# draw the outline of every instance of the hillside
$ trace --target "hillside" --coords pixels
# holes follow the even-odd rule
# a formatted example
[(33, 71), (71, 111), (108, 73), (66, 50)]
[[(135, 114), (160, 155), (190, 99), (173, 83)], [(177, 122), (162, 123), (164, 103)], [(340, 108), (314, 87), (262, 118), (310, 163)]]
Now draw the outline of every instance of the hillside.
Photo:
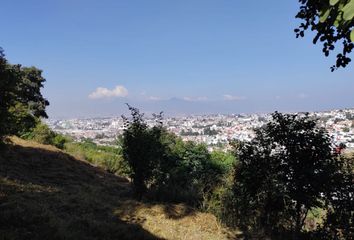
[(133, 200), (131, 186), (125, 178), (119, 177), (106, 172), (99, 168), (77, 159), (53, 147), (23, 140), (16, 138), (11, 138), (12, 144), (6, 147), (0, 156), (0, 240), (11, 239), (147, 239), (228, 239), (225, 230), (220, 227), (213, 215), (198, 212), (184, 205), (143, 203)]

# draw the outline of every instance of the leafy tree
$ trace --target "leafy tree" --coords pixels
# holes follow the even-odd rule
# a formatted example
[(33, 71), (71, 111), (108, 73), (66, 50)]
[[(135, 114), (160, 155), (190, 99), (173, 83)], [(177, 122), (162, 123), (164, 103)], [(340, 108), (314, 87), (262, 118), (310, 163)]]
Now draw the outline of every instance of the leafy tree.
[(0, 47), (0, 137), (2, 137), (8, 133), (8, 129), (7, 124), (9, 122), (10, 118), (9, 108), (14, 105), (14, 98), (12, 93), (15, 91), (16, 85), (17, 77), (13, 68), (13, 67), (8, 64), (6, 60), (2, 49)]
[(41, 89), (45, 80), (42, 76), (42, 71), (34, 67), (27, 68), (20, 65), (13, 65), (8, 63), (2, 50), (0, 47), (0, 102), (1, 100), (0, 109), (0, 137), (9, 134), (13, 134), (22, 135), (31, 128), (34, 127), (37, 122), (36, 118), (42, 117), (46, 118), (47, 116), (45, 109), (50, 103), (41, 95)]
[(255, 130), (257, 136), (250, 142), (238, 144), (238, 156), (239, 162), (235, 167), (233, 192), (234, 202), (234, 213), (239, 220), (238, 224), (246, 233), (251, 225), (254, 230), (262, 230), (266, 235), (282, 231), (289, 231), (294, 233), (293, 239), (298, 239), (308, 212), (311, 208), (322, 207), (325, 199), (325, 195), (333, 190), (334, 179), (338, 168), (336, 160), (333, 156), (330, 138), (324, 130), (317, 127), (316, 122), (307, 115), (302, 116), (298, 115), (282, 114), (276, 112), (272, 115), (273, 119), (264, 126)]
[[(123, 133), (123, 156), (125, 161), (129, 164), (131, 171), (130, 178), (131, 176), (137, 197), (140, 200), (147, 189), (147, 185), (151, 182), (153, 175), (153, 171), (163, 154), (163, 149), (160, 140), (162, 129), (162, 123), (158, 122), (157, 126), (150, 128), (145, 121), (143, 117), (144, 115), (138, 109), (128, 105), (128, 107), (131, 112), (132, 119), (130, 120), (122, 115), (126, 127)], [(157, 116), (161, 120), (161, 114)]]
[(154, 127), (149, 127), (145, 121), (143, 114), (139, 110), (128, 105), (132, 117), (131, 121), (124, 117), (126, 128), (123, 134), (122, 144), (123, 156), (129, 166), (131, 171), (130, 176), (133, 182), (137, 196), (140, 200), (145, 192), (150, 189), (148, 197), (161, 201), (186, 202), (195, 206), (199, 206), (211, 192), (216, 185), (221, 182), (221, 178), (225, 172), (229, 169), (229, 163), (232, 159), (225, 160), (225, 163), (216, 161), (216, 158), (212, 159), (211, 155), (205, 145), (191, 142), (185, 142), (180, 138), (169, 132), (162, 126), (161, 115), (155, 115), (156, 123)]
[(163, 142), (164, 156), (156, 169), (158, 174), (155, 174), (155, 181), (153, 187), (157, 194), (158, 201), (159, 200), (178, 202), (185, 202), (191, 205), (200, 207), (203, 202), (208, 199), (212, 191), (221, 181), (221, 179), (227, 168), (223, 163), (214, 161), (213, 160), (206, 146), (202, 144), (197, 144), (193, 142), (183, 142), (181, 138), (179, 138), (172, 134), (165, 132), (169, 141), (166, 145), (166, 141)]
[(315, 36), (312, 43), (316, 44), (319, 41), (323, 43), (323, 51), (326, 57), (329, 55), (330, 51), (334, 50), (337, 42), (342, 42), (342, 51), (337, 56), (336, 64), (331, 67), (332, 72), (340, 67), (346, 67), (351, 60), (348, 55), (353, 50), (354, 46), (353, 42), (354, 40), (354, 0), (299, 0), (300, 4), (300, 12), (295, 16), (303, 21), (299, 27), (295, 31), (297, 37), (304, 37), (304, 32), (309, 29), (315, 32)]
[(338, 162), (340, 166), (338, 170), (336, 178), (334, 179), (335, 183), (335, 187), (328, 197), (326, 203), (328, 207), (327, 211), (327, 215), (324, 224), (320, 229), (320, 239), (354, 239), (354, 184), (353, 186), (354, 178), (354, 156), (348, 157), (341, 156)]
[(28, 107), (24, 104), (18, 102), (13, 106), (9, 107), (8, 112), (9, 115), (7, 124), (7, 133), (9, 134), (13, 134), (21, 137), (32, 132), (32, 131), (34, 127), (39, 121), (39, 119), (35, 117), (28, 111)]
[(41, 91), (40, 91), (43, 85), (46, 80), (42, 75), (42, 71), (34, 67), (20, 67), (19, 72), (21, 77), (18, 82), (17, 89), (17, 101), (24, 104), (28, 107), (28, 112), (35, 117), (39, 117), (48, 118), (48, 116), (45, 110), (49, 103), (42, 95)]

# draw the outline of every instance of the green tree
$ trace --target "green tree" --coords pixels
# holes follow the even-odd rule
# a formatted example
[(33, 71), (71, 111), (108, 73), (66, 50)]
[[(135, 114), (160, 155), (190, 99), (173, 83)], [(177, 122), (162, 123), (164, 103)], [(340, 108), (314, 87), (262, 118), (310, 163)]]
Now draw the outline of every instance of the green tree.
[(173, 134), (168, 132), (163, 126), (161, 120), (161, 115), (155, 115), (156, 123), (154, 127), (149, 127), (145, 121), (143, 114), (139, 110), (128, 105), (130, 111), (132, 116), (131, 121), (124, 117), (126, 128), (123, 134), (122, 144), (122, 148), (124, 160), (128, 163), (131, 171), (130, 176), (133, 182), (138, 199), (141, 199), (144, 193), (149, 189), (149, 193), (148, 197), (158, 201), (181, 202), (185, 202), (195, 206), (201, 206), (202, 202), (207, 198), (216, 185), (221, 182), (221, 178), (229, 167), (227, 162), (218, 162), (216, 158), (212, 159), (211, 155), (205, 145), (192, 142), (185, 142), (180, 138)]
[(334, 189), (329, 193), (326, 203), (327, 207), (327, 215), (324, 224), (320, 229), (320, 234), (319, 238), (322, 239), (336, 240), (341, 239), (345, 240), (348, 239), (353, 239), (354, 235), (354, 165), (354, 156), (349, 157), (347, 156), (341, 156), (338, 160), (339, 166), (336, 178), (334, 180), (336, 184)]
[[(131, 113), (132, 120), (122, 116), (125, 123), (125, 129), (123, 133), (123, 142), (122, 147), (124, 160), (128, 163), (131, 170), (130, 176), (134, 186), (137, 198), (140, 200), (147, 189), (148, 184), (152, 181), (153, 175), (153, 170), (155, 169), (163, 154), (163, 147), (161, 144), (160, 140), (162, 129), (162, 123), (160, 122), (155, 126), (150, 128), (145, 121), (142, 113), (138, 109), (127, 105)], [(161, 119), (161, 114), (157, 116), (157, 120)]]
[(8, 126), (7, 126), (10, 121), (10, 117), (9, 108), (14, 105), (15, 100), (13, 94), (16, 88), (16, 84), (17, 80), (16, 72), (13, 67), (8, 64), (2, 49), (0, 47), (0, 136), (1, 138), (8, 133)]
[(158, 171), (154, 187), (158, 194), (157, 193), (158, 200), (164, 200), (176, 202), (185, 202), (191, 205), (200, 207), (204, 200), (206, 200), (210, 195), (212, 191), (221, 181), (222, 176), (226, 171), (224, 164), (219, 162), (213, 161), (209, 152), (205, 145), (192, 142), (183, 142), (182, 139), (175, 136), (169, 133), (166, 135), (170, 136), (169, 143), (163, 142), (164, 156), (159, 164)]
[(316, 44), (319, 40), (323, 45), (323, 52), (327, 57), (331, 51), (334, 50), (337, 42), (342, 41), (342, 51), (337, 56), (336, 64), (331, 67), (332, 72), (340, 67), (346, 67), (351, 60), (348, 55), (353, 50), (354, 46), (353, 42), (354, 40), (354, 0), (299, 0), (300, 6), (300, 10), (296, 16), (296, 18), (303, 20), (301, 24), (295, 31), (297, 37), (304, 37), (305, 31), (309, 29), (315, 32), (315, 36), (312, 43)]
[(266, 235), (282, 231), (288, 231), (293, 232), (293, 239), (299, 239), (308, 212), (311, 208), (322, 207), (325, 199), (325, 195), (333, 190), (333, 183), (338, 167), (337, 162), (333, 155), (330, 138), (324, 130), (316, 126), (316, 122), (308, 116), (282, 114), (275, 112), (272, 120), (263, 127), (256, 129), (256, 138), (250, 142), (241, 143), (237, 152), (239, 161), (235, 168), (233, 192), (235, 213), (239, 220), (239, 224), (246, 233), (251, 225), (255, 230), (262, 230)]
[(0, 135), (1, 139), (4, 135), (11, 134), (22, 135), (22, 134), (35, 126), (37, 122), (36, 118), (42, 117), (46, 118), (47, 116), (45, 109), (50, 103), (41, 95), (41, 89), (45, 80), (42, 76), (42, 71), (34, 67), (27, 68), (20, 65), (13, 65), (8, 63), (2, 50), (0, 47), (0, 102), (1, 100), (0, 109)]

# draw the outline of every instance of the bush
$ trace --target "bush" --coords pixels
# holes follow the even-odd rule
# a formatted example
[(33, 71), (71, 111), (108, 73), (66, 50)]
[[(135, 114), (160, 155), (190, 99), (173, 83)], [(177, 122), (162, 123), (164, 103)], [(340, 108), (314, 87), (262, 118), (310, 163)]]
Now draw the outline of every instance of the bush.
[(246, 232), (252, 227), (251, 231), (260, 231), (268, 235), (277, 234), (288, 231), (293, 233), (293, 239), (299, 239), (308, 213), (313, 208), (322, 208), (326, 199), (336, 186), (335, 180), (338, 175), (338, 162), (334, 155), (329, 136), (323, 129), (317, 128), (316, 122), (307, 115), (302, 116), (296, 115), (281, 114), (276, 112), (272, 115), (273, 119), (264, 126), (256, 130), (256, 138), (250, 142), (240, 144), (237, 152), (239, 161), (235, 166), (233, 189), (233, 210), (239, 226)]
[(91, 141), (90, 140), (86, 140), (80, 143), (76, 142), (71, 142), (65, 143), (65, 148), (64, 146), (65, 151), (74, 156), (80, 159), (82, 159), (101, 167), (107, 171), (114, 174), (120, 175), (127, 176), (130, 171), (129, 168), (123, 160), (122, 152), (121, 148), (117, 148), (108, 146), (99, 146)]
[(39, 143), (44, 144), (53, 145), (54, 139), (56, 135), (46, 124), (39, 122), (32, 131), (29, 136), (29, 138)]
[(72, 141), (69, 138), (60, 134), (55, 134), (54, 140), (53, 138), (52, 140), (52, 144), (58, 148), (60, 149), (64, 149), (65, 144), (70, 141)]
[(327, 239), (331, 240), (334, 239), (338, 240), (353, 239), (354, 235), (354, 184), (353, 186), (354, 178), (354, 156), (349, 157), (341, 157), (339, 161), (340, 167), (338, 170), (336, 179), (335, 180), (335, 187), (332, 192), (330, 192), (327, 203), (327, 213), (324, 224), (318, 230), (319, 239)]
[(132, 121), (125, 118), (126, 126), (123, 136), (123, 153), (124, 159), (131, 169), (131, 176), (138, 197), (140, 200), (143, 194), (150, 190), (147, 196), (154, 200), (176, 202), (185, 202), (194, 206), (201, 206), (206, 201), (213, 190), (220, 183), (223, 176), (230, 168), (234, 158), (228, 155), (229, 158), (220, 153), (211, 155), (205, 145), (191, 142), (184, 142), (179, 138), (173, 134), (167, 132), (162, 126), (161, 115), (155, 115), (157, 121), (155, 126), (149, 127), (138, 109), (128, 106), (132, 116)]
[(21, 135), (22, 138), (32, 140), (42, 144), (52, 145), (55, 146), (60, 149), (64, 149), (65, 143), (72, 141), (70, 138), (54, 132), (45, 124), (43, 123), (39, 120), (37, 120), (37, 123), (34, 128), (29, 131)]
[(155, 197), (159, 200), (177, 202), (185, 202), (194, 206), (199, 206), (203, 201), (207, 199), (212, 190), (221, 182), (221, 177), (223, 174), (223, 169), (221, 165), (216, 163), (211, 160), (211, 156), (205, 145), (191, 142), (184, 142), (180, 139), (172, 136), (172, 144), (165, 148), (166, 153), (165, 155), (164, 162), (160, 163), (156, 170), (157, 174), (154, 175), (155, 181), (151, 187), (156, 192)]
[(143, 118), (144, 114), (140, 113), (139, 110), (128, 105), (128, 107), (131, 112), (131, 120), (123, 116), (125, 124), (125, 129), (123, 133), (123, 140), (122, 146), (124, 159), (131, 169), (130, 176), (132, 180), (137, 199), (141, 200), (153, 178), (153, 173), (156, 168), (163, 157), (163, 147), (160, 141), (160, 138), (162, 130), (162, 125), (159, 124), (153, 127), (149, 127)]

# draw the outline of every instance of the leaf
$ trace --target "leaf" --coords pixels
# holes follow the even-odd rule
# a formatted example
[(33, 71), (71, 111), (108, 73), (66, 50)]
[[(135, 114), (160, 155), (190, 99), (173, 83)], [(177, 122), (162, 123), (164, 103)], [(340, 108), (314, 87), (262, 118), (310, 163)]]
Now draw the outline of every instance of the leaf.
[(321, 12), (320, 17), (320, 22), (322, 23), (326, 21), (331, 11), (331, 9), (327, 9), (323, 14)]
[(336, 5), (339, 1), (340, 0), (330, 0), (330, 5), (332, 6)]
[(350, 2), (349, 2), (344, 6), (342, 10), (343, 12), (343, 19), (349, 21), (353, 19), (354, 17), (354, 0), (350, 0)]
[(354, 28), (351, 32), (350, 37), (351, 41), (354, 42)]

